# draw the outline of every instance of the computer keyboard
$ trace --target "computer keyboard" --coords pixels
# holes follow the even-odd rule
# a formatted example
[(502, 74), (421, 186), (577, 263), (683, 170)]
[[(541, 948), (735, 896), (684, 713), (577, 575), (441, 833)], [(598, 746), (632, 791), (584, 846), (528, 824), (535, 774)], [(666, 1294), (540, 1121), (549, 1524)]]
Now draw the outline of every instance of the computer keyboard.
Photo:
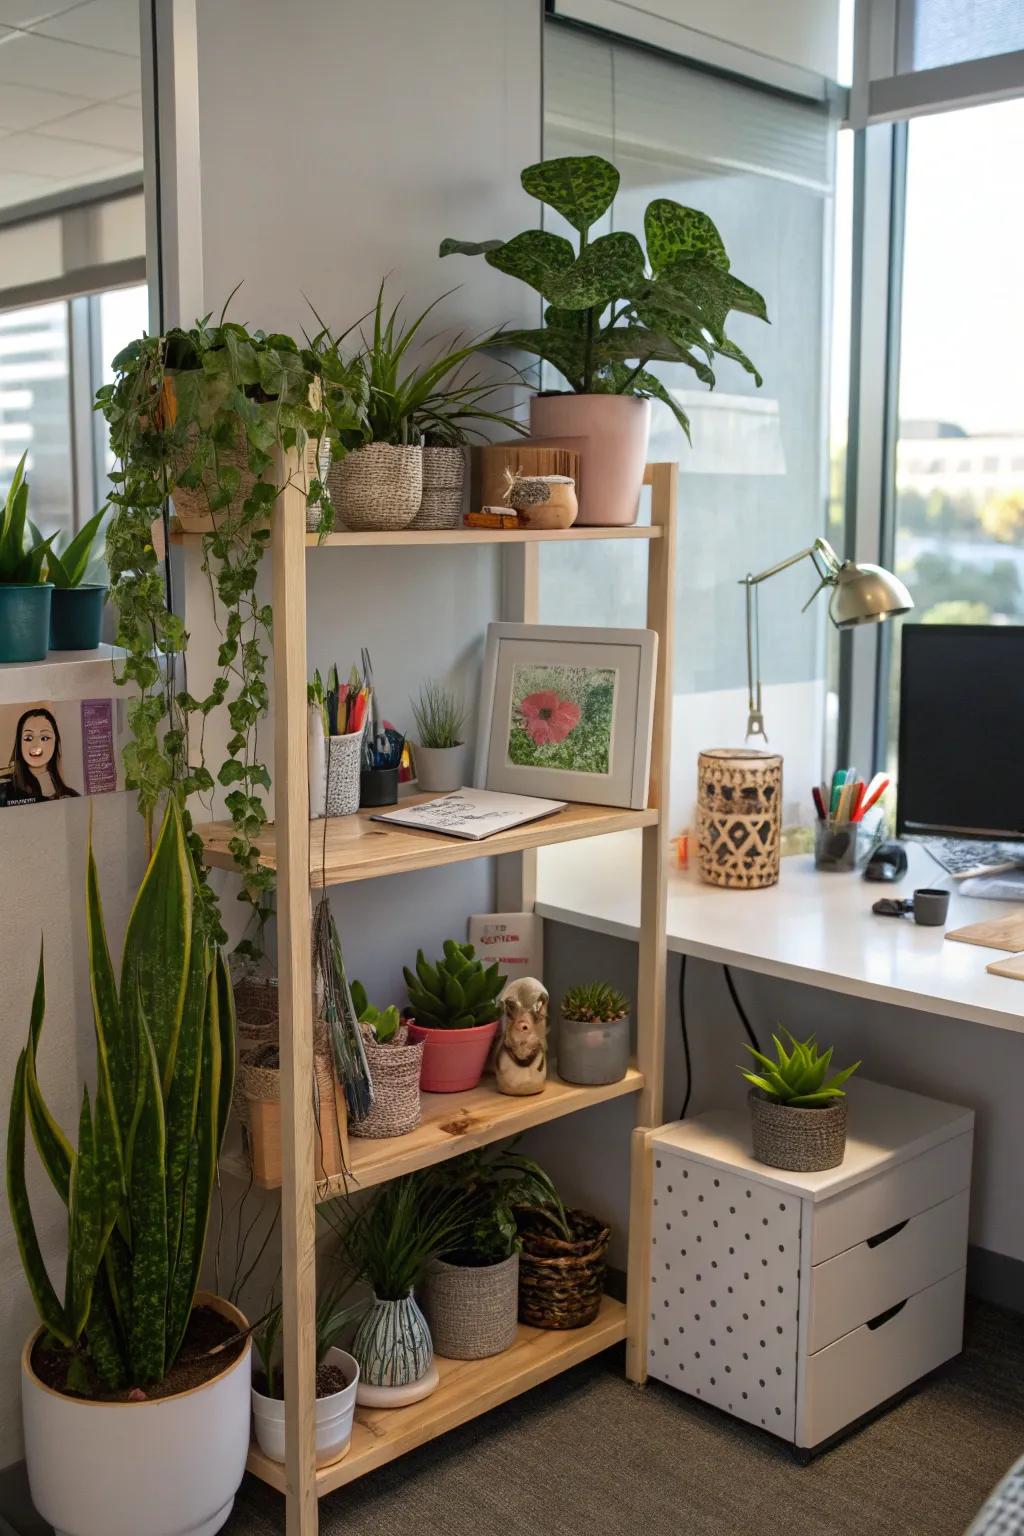
[(924, 845), (930, 855), (952, 878), (959, 879), (1013, 868), (1024, 863), (1024, 846), (1003, 843), (948, 839), (926, 841)]

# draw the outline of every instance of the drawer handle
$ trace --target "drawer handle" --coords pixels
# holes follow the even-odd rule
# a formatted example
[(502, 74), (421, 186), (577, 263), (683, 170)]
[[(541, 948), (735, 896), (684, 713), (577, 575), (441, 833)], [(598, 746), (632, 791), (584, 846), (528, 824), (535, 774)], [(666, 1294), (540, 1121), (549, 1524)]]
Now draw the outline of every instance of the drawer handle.
[(869, 1320), (866, 1325), (870, 1330), (875, 1330), (884, 1325), (902, 1311), (906, 1304), (906, 1298), (881, 1313), (873, 1319)]
[(881, 1232), (867, 1239), (867, 1246), (872, 1249), (883, 1244), (900, 1233), (908, 1223), (909, 1218), (904, 1220)]

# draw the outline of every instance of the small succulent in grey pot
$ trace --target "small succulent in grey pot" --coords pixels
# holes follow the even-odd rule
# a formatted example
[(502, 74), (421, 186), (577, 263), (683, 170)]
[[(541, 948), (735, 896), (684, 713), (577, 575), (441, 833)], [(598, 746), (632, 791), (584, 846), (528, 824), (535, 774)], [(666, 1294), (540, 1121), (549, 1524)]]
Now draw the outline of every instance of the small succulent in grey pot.
[(630, 1052), (630, 1028), (629, 1005), (625, 995), (603, 981), (571, 987), (564, 995), (561, 1003), (557, 1053), (558, 1074), (564, 1081), (586, 1085), (608, 1084), (623, 1079), (628, 1068)]

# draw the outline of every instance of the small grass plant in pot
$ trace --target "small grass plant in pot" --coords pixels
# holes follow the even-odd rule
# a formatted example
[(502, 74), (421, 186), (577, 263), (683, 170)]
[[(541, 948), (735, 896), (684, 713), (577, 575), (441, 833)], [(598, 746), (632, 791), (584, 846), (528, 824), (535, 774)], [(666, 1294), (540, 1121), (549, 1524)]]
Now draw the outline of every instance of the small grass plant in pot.
[(568, 1082), (585, 1085), (607, 1084), (619, 1081), (624, 1077), (629, 1064), (631, 1039), (629, 1005), (624, 994), (603, 981), (571, 987), (561, 1001), (557, 1057), (558, 1074)]
[(450, 793), (464, 787), (467, 775), (467, 750), (464, 737), (465, 723), (465, 708), (453, 690), (431, 679), (423, 685), (417, 699), (411, 704), (416, 730), (416, 739), (413, 745), (414, 762), (419, 787), (426, 792)]
[(350, 1120), (349, 1127), (352, 1134), (360, 1137), (385, 1138), (406, 1134), (417, 1127), (421, 1118), (420, 1081), (424, 1049), (424, 1042), (409, 1040), (409, 1025), (401, 1019), (397, 1006), (391, 1005), (382, 1009), (369, 1003), (366, 991), (361, 982), (354, 980), (351, 986), (352, 999), (360, 1029), (373, 1089), (373, 1102), (367, 1114)]
[(767, 1165), (793, 1171), (818, 1171), (841, 1165), (846, 1151), (847, 1103), (843, 1086), (860, 1065), (860, 1061), (830, 1074), (833, 1046), (820, 1053), (813, 1035), (801, 1043), (783, 1029), (788, 1048), (776, 1034), (772, 1036), (777, 1054), (774, 1059), (747, 1045), (757, 1064), (757, 1070), (740, 1069), (751, 1086), (748, 1096), (754, 1156)]
[(619, 170), (598, 155), (553, 158), (528, 167), (520, 174), (523, 190), (562, 217), (576, 235), (576, 243), (550, 228), (527, 230), (508, 240), (443, 240), (439, 255), (483, 255), (488, 264), (534, 288), (546, 302), (543, 328), (505, 331), (492, 338), (493, 344), (531, 352), (562, 375), (569, 389), (546, 391), (531, 400), (531, 436), (586, 438), (578, 520), (582, 525), (635, 523), (647, 451), (651, 398), (664, 403), (688, 437), (689, 424), (676, 396), (648, 365), (662, 362), (689, 368), (703, 384), (713, 388), (716, 356), (734, 360), (761, 384), (756, 368), (724, 331), (731, 310), (766, 319), (764, 298), (733, 275), (722, 238), (708, 215), (661, 196), (648, 204), (644, 218), (645, 247), (635, 235), (621, 228), (591, 239), (591, 229), (610, 212), (619, 187)]
[(500, 1010), (498, 999), (507, 978), (499, 973), (497, 962), (487, 968), (475, 956), (475, 946), (449, 939), (443, 944), (443, 956), (434, 964), (428, 963), (422, 950), (418, 950), (415, 970), (404, 968), (412, 1019), (409, 1024), (410, 1039), (425, 1042), (421, 1087), (428, 1092), (456, 1092), (471, 1089), (478, 1084), (497, 1030)]
[[(222, 955), (205, 930), (178, 802), (170, 796), (155, 848), (127, 922), (119, 982), (107, 948), (96, 866), (89, 847), (86, 890), (87, 947), (96, 1045), (95, 1090), (83, 1089), (76, 1146), (63, 1134), (44, 1098), (36, 1066), (45, 1009), (44, 964), (40, 961), (27, 1041), (14, 1075), (6, 1152), (9, 1207), (26, 1277), (41, 1321), (21, 1355), (22, 1410), (27, 1468), (33, 1504), (61, 1536), (212, 1536), (227, 1520), (244, 1470), (249, 1438), (250, 1347), (245, 1317), (225, 1300), (198, 1292), (220, 1148), (231, 1104), (234, 1060), (234, 1014), (230, 979)], [(47, 1274), (30, 1203), (26, 1163), (26, 1126), (31, 1130), (42, 1166), (67, 1210), (68, 1260), (63, 1298)]]
[(520, 1235), (516, 1220), (516, 1206), (535, 1204), (556, 1208), (561, 1204), (550, 1178), (536, 1162), (516, 1151), (514, 1146), (470, 1152), (423, 1175), (426, 1183), (447, 1196), (464, 1215), (465, 1225), (457, 1247), (443, 1252), (428, 1265), (422, 1287), (423, 1304), (437, 1355), (459, 1360), (489, 1357), (510, 1347), (516, 1338), (518, 1304)]
[(47, 577), (54, 587), (51, 602), (49, 648), (54, 651), (93, 650), (99, 647), (104, 606), (108, 590), (107, 582), (86, 580), (100, 563), (94, 555), (94, 544), (107, 512), (105, 505), (68, 541), (63, 550), (50, 549), (47, 556)]
[(30, 662), (45, 659), (48, 650), (53, 586), (44, 576), (44, 562), (49, 553), (54, 536), (44, 540), (28, 518), (29, 483), (25, 477), (27, 450), (18, 463), (0, 514), (0, 663)]
[(443, 1191), (428, 1187), (420, 1175), (408, 1175), (382, 1185), (358, 1205), (342, 1196), (321, 1206), (321, 1216), (339, 1239), (338, 1259), (343, 1271), (369, 1288), (370, 1295), (350, 1348), (361, 1370), (356, 1402), (365, 1406), (400, 1407), (429, 1395), (439, 1385), (430, 1330), (414, 1294), (428, 1264), (437, 1254), (459, 1245), (465, 1216)]
[[(316, 1364), (316, 1460), (318, 1468), (337, 1462), (347, 1454), (351, 1440), (360, 1368), (355, 1358), (338, 1344), (353, 1319), (364, 1309), (358, 1304), (344, 1305), (338, 1287), (330, 1287), (318, 1297), (315, 1338)], [(276, 1302), (252, 1333), (258, 1364), (254, 1364), (252, 1379), (252, 1407), (256, 1439), (262, 1451), (272, 1460), (285, 1463), (285, 1405), (281, 1342), (282, 1308)]]

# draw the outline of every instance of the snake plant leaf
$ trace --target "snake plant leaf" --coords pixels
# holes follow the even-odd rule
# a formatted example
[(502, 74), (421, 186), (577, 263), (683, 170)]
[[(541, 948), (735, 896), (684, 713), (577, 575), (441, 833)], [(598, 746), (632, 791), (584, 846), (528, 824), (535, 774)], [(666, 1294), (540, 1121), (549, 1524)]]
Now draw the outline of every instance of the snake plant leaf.
[(500, 249), (505, 242), (496, 239), (479, 242), (469, 241), (448, 237), (440, 243), (438, 255), (442, 258), (453, 254), (474, 255), (485, 255), (489, 252)]
[(28, 499), (28, 486), (24, 479), (24, 471), (27, 455), (27, 449), (17, 466), (0, 515), (0, 581), (13, 582), (24, 555), (25, 535)]
[(552, 278), (542, 290), (560, 309), (569, 311), (604, 307), (643, 280), (645, 268), (644, 252), (636, 237), (627, 232), (614, 232), (599, 238), (585, 248), (570, 268)]
[(128, 1191), (132, 1245), (131, 1262), (131, 1302), (128, 1333), (128, 1348), (131, 1374), (136, 1385), (144, 1386), (162, 1378), (166, 1363), (166, 1315), (168, 1285), (167, 1209), (165, 1175), (166, 1138), (160, 1064), (140, 998), (131, 1014), (138, 1033), (139, 1084), (136, 1113), (129, 1146)]
[(124, 1343), (112, 1302), (106, 1264), (97, 1274), (92, 1294), (89, 1316), (86, 1328), (86, 1339), (89, 1356), (101, 1383), (109, 1391), (121, 1391), (128, 1383), (124, 1363)]
[[(193, 874), (185, 842), (180, 808), (174, 795), (169, 795), (157, 843), (132, 908), (125, 936), (121, 974), (121, 1011), (125, 1030), (136, 1043), (147, 1033), (152, 1035), (165, 1095), (173, 1072), (190, 972), (193, 893)], [(145, 1076), (145, 1062), (139, 1057), (139, 1075)], [(145, 1030), (140, 1028), (139, 1009), (145, 1020)]]
[(7, 1138), (6, 1177), (9, 1210), (26, 1278), (41, 1320), (46, 1328), (62, 1343), (70, 1347), (73, 1341), (62, 1306), (48, 1275), (39, 1244), (28, 1196), (25, 1174), (26, 1070), (27, 1050), (23, 1049), (19, 1056), (14, 1077)]
[(29, 1037), (26, 1053), (25, 1092), (26, 1115), (38, 1153), (50, 1180), (64, 1204), (68, 1204), (71, 1165), (74, 1157), (73, 1148), (46, 1104), (37, 1079), (36, 1054), (45, 1012), (45, 985), (43, 944), (41, 940), (39, 961), (31, 1011)]
[(486, 255), (486, 262), (499, 271), (525, 282), (544, 296), (548, 296), (558, 281), (575, 263), (575, 253), (570, 241), (549, 231), (536, 229), (525, 231)]
[(185, 1185), (196, 1131), (205, 1030), (208, 1020), (208, 993), (211, 967), (204, 947), (197, 941), (191, 946), (189, 974), (173, 1073), (164, 1105), (166, 1139), (165, 1172), (168, 1226), (167, 1237), (169, 1259), (172, 1267), (179, 1247), (183, 1216), (186, 1210)]
[(217, 948), (214, 964), (214, 974), (217, 996), (217, 1022), (220, 1038), (220, 1066), (216, 1142), (216, 1152), (219, 1157), (231, 1111), (235, 1081), (236, 1043), (236, 1018), (233, 990), (228, 966), (221, 951)]
[(62, 551), (51, 550), (47, 556), (48, 578), (59, 588), (74, 588), (81, 584), (88, 568), (94, 541), (108, 510), (106, 504), (87, 521)]
[(90, 827), (86, 881), (86, 915), (90, 981), (97, 1059), (97, 1096), (105, 1101), (120, 1167), (120, 1185), (124, 1183), (123, 1158), (123, 1137), (130, 1125), (135, 1099), (134, 1045), (126, 1039), (122, 1027), (117, 985), (107, 943), (97, 869), (93, 853)]
[(666, 198), (652, 200), (646, 209), (644, 221), (645, 242), (652, 270), (658, 273), (682, 258), (702, 257), (725, 271), (729, 270), (729, 259), (717, 228), (708, 215)]
[(210, 1208), (215, 1184), (220, 1132), (222, 1057), (222, 1032), (219, 1018), (220, 996), (216, 972), (211, 970), (202, 1035), (203, 1041), (199, 1101), (192, 1155), (190, 1160), (184, 1205), (186, 1219), (181, 1225), (179, 1250), (173, 1258), (168, 1295), (167, 1329), (168, 1359), (174, 1359), (181, 1347), (200, 1277)]
[(620, 179), (618, 170), (602, 157), (590, 155), (561, 157), (544, 161), (526, 168), (521, 174), (521, 183), (525, 191), (562, 215), (573, 228), (583, 235), (608, 210), (618, 190)]
[(64, 1304), (68, 1327), (76, 1344), (80, 1340), (89, 1316), (94, 1285), (116, 1209), (114, 1202), (107, 1197), (103, 1184), (88, 1090), (84, 1089), (79, 1123), (77, 1155), (73, 1165), (69, 1199), (68, 1257)]

